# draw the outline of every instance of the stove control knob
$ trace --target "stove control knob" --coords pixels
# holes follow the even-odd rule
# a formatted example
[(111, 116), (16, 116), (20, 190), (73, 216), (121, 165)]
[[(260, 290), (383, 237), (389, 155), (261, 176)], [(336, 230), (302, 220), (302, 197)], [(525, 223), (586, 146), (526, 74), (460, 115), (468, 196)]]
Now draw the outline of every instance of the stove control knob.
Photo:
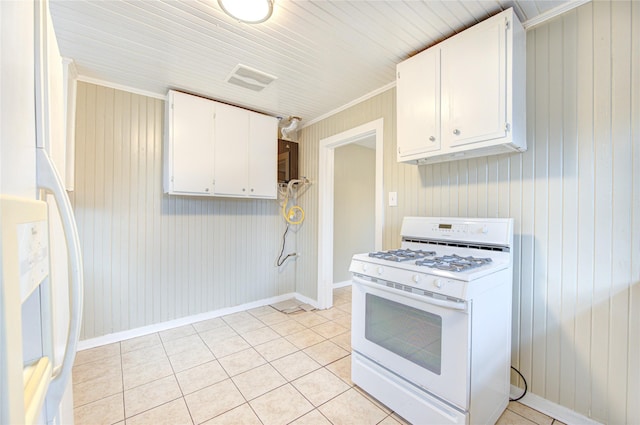
[(443, 284), (441, 279), (436, 279), (433, 281), (433, 285), (438, 288), (442, 288)]
[(378, 275), (382, 275), (384, 269), (382, 268), (384, 267), (378, 267), (377, 270)]
[(418, 283), (420, 280), (420, 275), (416, 275), (418, 274), (412, 276), (412, 279), (414, 283)]

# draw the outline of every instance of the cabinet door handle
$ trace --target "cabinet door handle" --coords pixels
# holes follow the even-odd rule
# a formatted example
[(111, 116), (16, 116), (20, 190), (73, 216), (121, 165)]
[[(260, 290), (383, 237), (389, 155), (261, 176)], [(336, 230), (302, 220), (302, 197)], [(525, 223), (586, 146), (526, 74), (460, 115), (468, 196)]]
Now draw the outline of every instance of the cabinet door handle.
[(434, 136), (430, 136), (429, 139), (431, 142), (435, 141), (436, 140)]
[(241, 190), (244, 192), (247, 190), (244, 188)]
[(205, 188), (205, 192), (209, 192), (209, 188)]
[(454, 129), (453, 132), (454, 135), (458, 135), (460, 134), (460, 130), (458, 129)]
[(255, 192), (254, 191), (253, 187), (252, 189), (250, 189), (251, 192)]

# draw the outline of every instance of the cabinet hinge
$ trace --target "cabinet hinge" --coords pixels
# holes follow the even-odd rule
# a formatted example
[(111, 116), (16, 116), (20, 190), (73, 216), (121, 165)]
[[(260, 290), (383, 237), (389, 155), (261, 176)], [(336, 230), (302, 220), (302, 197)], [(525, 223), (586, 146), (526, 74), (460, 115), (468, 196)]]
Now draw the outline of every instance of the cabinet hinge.
[(509, 19), (505, 17), (505, 26), (508, 31), (510, 28), (511, 23)]
[(174, 182), (174, 178), (172, 175), (170, 181), (173, 182)]
[(400, 79), (400, 72), (397, 72), (397, 79)]
[(504, 131), (507, 132), (511, 131), (510, 130), (510, 125), (509, 123), (505, 123), (504, 127)]

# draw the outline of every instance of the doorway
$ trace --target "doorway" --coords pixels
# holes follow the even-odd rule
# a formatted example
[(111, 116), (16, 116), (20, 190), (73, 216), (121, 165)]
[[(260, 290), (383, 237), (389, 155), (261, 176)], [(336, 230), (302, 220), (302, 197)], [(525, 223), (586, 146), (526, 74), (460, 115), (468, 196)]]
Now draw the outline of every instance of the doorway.
[(333, 136), (320, 140), (319, 163), (319, 201), (318, 236), (318, 306), (322, 309), (330, 308), (333, 304), (334, 264), (334, 184), (335, 162), (335, 149), (349, 144), (366, 140), (370, 138), (374, 140), (375, 150), (375, 211), (374, 250), (382, 250), (383, 202), (383, 119), (381, 118)]
[(351, 274), (349, 268), (351, 259), (354, 254), (375, 251), (375, 138), (373, 135), (334, 149), (334, 207), (333, 258), (333, 288), (351, 285)]

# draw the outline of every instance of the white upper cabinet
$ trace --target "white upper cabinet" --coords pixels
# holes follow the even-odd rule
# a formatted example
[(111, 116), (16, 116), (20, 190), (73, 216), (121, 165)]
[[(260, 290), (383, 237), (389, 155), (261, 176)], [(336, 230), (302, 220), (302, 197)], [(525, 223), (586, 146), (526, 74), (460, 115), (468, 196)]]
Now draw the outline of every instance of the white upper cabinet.
[(482, 141), (505, 137), (506, 109), (506, 58), (504, 22), (492, 20), (490, 25), (479, 25), (468, 30), (463, 37), (454, 38), (443, 47), (441, 55), (442, 77), (442, 96), (441, 100), (443, 117), (442, 138), (445, 145), (451, 147)]
[(269, 116), (258, 114), (251, 114), (249, 118), (249, 166), (248, 170), (249, 180), (249, 196), (273, 199), (277, 198), (277, 145), (278, 123), (277, 119)]
[(397, 126), (398, 156), (399, 160), (432, 151), (440, 150), (440, 66), (439, 49), (430, 49), (397, 65), (397, 83), (396, 87), (397, 99)]
[(216, 110), (215, 149), (215, 194), (223, 196), (245, 196), (248, 192), (248, 148), (249, 126), (249, 115), (248, 111), (224, 104), (217, 104)]
[[(513, 10), (509, 9), (403, 62), (398, 65), (397, 98), (397, 125), (398, 161), (419, 164), (425, 164), (509, 152), (526, 150), (525, 125), (525, 33)], [(434, 114), (430, 106), (434, 104), (438, 112)], [(435, 139), (429, 144), (424, 138)], [(435, 118), (437, 125), (431, 124)]]
[(219, 103), (216, 109), (215, 152), (215, 195), (222, 196), (247, 197), (275, 199), (277, 195), (277, 119), (272, 117)]
[(166, 117), (164, 189), (166, 193), (180, 195), (215, 196), (276, 199), (277, 195), (277, 119), (272, 117), (222, 103), (170, 90), (167, 99), (167, 113)]
[(209, 100), (178, 92), (170, 91), (167, 97), (165, 122), (164, 191), (168, 193), (190, 195), (211, 195), (213, 191), (214, 176), (213, 167), (214, 139), (214, 124), (215, 104)]

